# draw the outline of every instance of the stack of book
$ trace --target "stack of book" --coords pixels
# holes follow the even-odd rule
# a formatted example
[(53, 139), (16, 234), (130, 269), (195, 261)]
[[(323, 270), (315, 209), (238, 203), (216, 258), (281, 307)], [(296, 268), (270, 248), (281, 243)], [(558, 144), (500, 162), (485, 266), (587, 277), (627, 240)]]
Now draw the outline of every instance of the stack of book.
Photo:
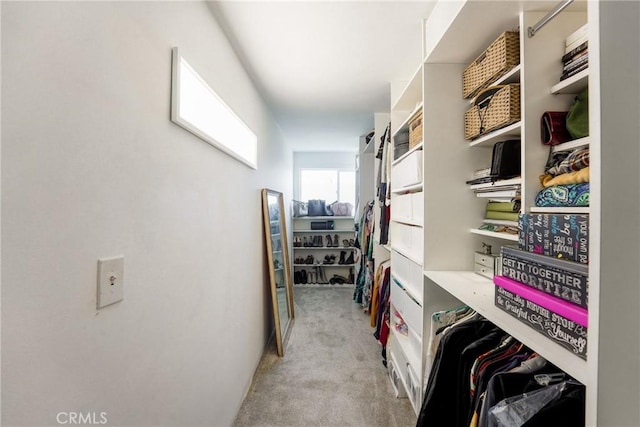
[(564, 80), (588, 68), (588, 32), (587, 23), (567, 37), (565, 44), (565, 53), (562, 58), (563, 66), (563, 71), (560, 80)]
[(486, 206), (485, 218), (483, 220), (483, 225), (479, 228), (482, 230), (501, 232), (506, 232), (510, 234), (518, 234), (518, 222), (520, 207), (520, 200), (516, 199), (510, 201), (496, 201), (490, 200)]
[(520, 197), (521, 187), (519, 183), (517, 184), (505, 185), (508, 180), (503, 180), (499, 181), (494, 181), (490, 186), (479, 184), (469, 186), (475, 193), (477, 197), (484, 198), (489, 198), (490, 200), (501, 201), (511, 201), (512, 199)]
[(588, 262), (589, 221), (588, 215), (540, 214), (523, 214), (520, 218), (519, 248), (502, 246), (501, 251), (501, 276), (494, 276), (496, 306), (583, 359), (587, 358), (588, 302), (589, 271)]

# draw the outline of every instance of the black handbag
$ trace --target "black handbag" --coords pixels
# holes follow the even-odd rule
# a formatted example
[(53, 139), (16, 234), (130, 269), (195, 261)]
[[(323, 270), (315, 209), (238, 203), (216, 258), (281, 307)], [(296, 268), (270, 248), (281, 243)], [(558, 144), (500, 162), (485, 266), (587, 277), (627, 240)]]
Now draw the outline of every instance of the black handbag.
[(492, 155), (491, 169), (490, 176), (494, 179), (505, 179), (515, 177), (521, 175), (521, 144), (520, 140), (509, 140), (496, 143), (493, 148)]
[(327, 216), (326, 208), (326, 204), (325, 200), (313, 199), (308, 201), (307, 205), (308, 209), (308, 216)]

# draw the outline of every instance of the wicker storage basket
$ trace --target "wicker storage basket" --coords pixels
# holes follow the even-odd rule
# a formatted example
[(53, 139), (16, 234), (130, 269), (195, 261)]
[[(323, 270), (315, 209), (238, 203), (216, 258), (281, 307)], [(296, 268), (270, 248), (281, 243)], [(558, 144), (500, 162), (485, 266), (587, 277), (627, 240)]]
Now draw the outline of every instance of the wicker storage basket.
[(520, 84), (511, 84), (495, 87), (499, 88), (486, 104), (476, 105), (465, 112), (465, 139), (473, 139), (494, 130), (519, 121), (521, 116), (520, 99)]
[(423, 110), (421, 109), (409, 120), (409, 147), (410, 149), (414, 147), (420, 143), (423, 139), (423, 119), (422, 121)]
[(519, 31), (508, 31), (503, 33), (477, 58), (463, 71), (463, 98), (470, 98), (475, 95), (482, 89), (488, 86), (511, 69), (520, 63)]

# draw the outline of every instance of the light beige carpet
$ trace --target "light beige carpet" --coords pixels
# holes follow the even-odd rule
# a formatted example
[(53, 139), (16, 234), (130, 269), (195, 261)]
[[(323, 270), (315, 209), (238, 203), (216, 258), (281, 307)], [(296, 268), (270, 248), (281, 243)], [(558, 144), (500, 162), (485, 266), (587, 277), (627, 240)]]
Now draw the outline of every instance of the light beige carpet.
[(296, 319), (284, 358), (277, 357), (274, 346), (268, 350), (261, 360), (252, 385), (235, 421), (236, 427), (271, 426), (377, 426), (386, 427), (415, 425), (416, 418), (408, 399), (395, 399), (386, 368), (382, 365), (381, 347), (372, 335), (373, 331), (369, 324), (369, 316), (364, 314), (362, 309), (352, 301), (353, 288), (340, 288), (330, 287), (304, 288), (294, 287), (294, 295)]

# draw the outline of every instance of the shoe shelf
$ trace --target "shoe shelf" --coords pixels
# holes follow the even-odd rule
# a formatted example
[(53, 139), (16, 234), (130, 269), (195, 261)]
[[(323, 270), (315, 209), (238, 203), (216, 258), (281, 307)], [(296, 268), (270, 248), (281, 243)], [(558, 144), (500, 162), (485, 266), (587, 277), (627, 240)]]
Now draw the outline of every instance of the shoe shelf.
[(296, 229), (292, 231), (295, 233), (317, 233), (321, 234), (326, 233), (349, 233), (353, 234), (355, 230), (339, 230), (335, 229), (329, 230), (322, 230), (302, 229)]
[(344, 246), (336, 247), (330, 247), (325, 246), (321, 247), (293, 247), (297, 250), (325, 250), (323, 251), (332, 250), (354, 250), (357, 248), (350, 246), (352, 247), (342, 247)]
[(337, 284), (325, 283), (294, 283), (294, 286), (303, 287), (341, 287), (345, 288), (350, 287), (354, 287), (354, 283), (346, 283), (342, 284), (336, 283)]
[(337, 220), (345, 219), (349, 219), (353, 220), (355, 218), (352, 216), (304, 216), (302, 217), (295, 217), (292, 219), (297, 220), (303, 220), (330, 219), (339, 219)]
[(352, 264), (339, 264), (336, 263), (332, 264), (293, 264), (294, 267), (353, 267), (359, 264), (354, 263)]

